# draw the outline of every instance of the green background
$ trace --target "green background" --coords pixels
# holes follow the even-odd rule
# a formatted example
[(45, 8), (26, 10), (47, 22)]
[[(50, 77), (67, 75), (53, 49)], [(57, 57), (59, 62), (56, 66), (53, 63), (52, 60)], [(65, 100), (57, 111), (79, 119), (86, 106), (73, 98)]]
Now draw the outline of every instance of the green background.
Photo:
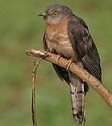
[[(57, 2), (50, 0), (4, 0), (0, 0), (0, 126), (32, 126), (31, 113), (31, 75), (33, 64), (34, 58), (25, 56), (25, 50), (31, 48), (39, 49), (42, 48), (42, 39), (45, 26), (43, 21), (41, 17), (36, 16), (43, 11), (45, 7), (54, 3), (63, 4), (69, 6), (73, 10), (75, 14), (83, 18), (86, 22), (89, 27), (91, 33), (96, 44), (101, 58), (101, 62), (103, 74), (103, 81), (108, 89), (112, 90), (111, 82), (112, 80), (112, 24), (112, 0), (57, 0)], [(77, 126), (76, 122), (74, 121), (72, 117), (69, 89), (68, 85), (63, 82), (61, 82), (55, 73), (52, 67), (49, 63), (43, 61), (39, 67), (37, 72), (36, 95), (36, 106), (37, 110), (38, 122), (39, 126)], [(107, 105), (102, 99), (91, 87), (87, 95), (86, 116), (86, 122), (85, 126), (112, 126), (112, 114), (110, 109)]]

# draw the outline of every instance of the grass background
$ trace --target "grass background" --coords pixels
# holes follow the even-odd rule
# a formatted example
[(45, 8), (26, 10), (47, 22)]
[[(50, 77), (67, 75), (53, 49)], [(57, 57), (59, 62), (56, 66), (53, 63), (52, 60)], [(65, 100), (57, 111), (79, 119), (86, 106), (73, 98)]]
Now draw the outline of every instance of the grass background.
[[(112, 90), (111, 82), (112, 80), (112, 43), (111, 45), (112, 37), (112, 0), (73, 0), (57, 0), (57, 2), (50, 0), (47, 1), (43, 0), (31, 0), (33, 1), (25, 0), (9, 0), (11, 1), (4, 0), (0, 0), (0, 126), (32, 126), (31, 115), (31, 109), (30, 111), (31, 103), (31, 73), (33, 65), (33, 58), (25, 56), (25, 50), (29, 48), (33, 48), (37, 49), (42, 48), (42, 38), (45, 26), (41, 18), (36, 15), (43, 11), (45, 7), (54, 3), (63, 4), (69, 6), (73, 10), (75, 14), (83, 18), (86, 22), (89, 27), (91, 33), (93, 37), (99, 51), (101, 59), (101, 63), (103, 71), (103, 80), (107, 87)], [(51, 65), (46, 62), (42, 62), (38, 70), (37, 84), (36, 93), (36, 103), (38, 119), (39, 126), (78, 126), (75, 122), (72, 117), (71, 110), (70, 98), (68, 85), (60, 81), (51, 66)], [(90, 90), (87, 95), (86, 120), (87, 120), (85, 126), (112, 126), (112, 114), (109, 107), (95, 91), (90, 88)]]

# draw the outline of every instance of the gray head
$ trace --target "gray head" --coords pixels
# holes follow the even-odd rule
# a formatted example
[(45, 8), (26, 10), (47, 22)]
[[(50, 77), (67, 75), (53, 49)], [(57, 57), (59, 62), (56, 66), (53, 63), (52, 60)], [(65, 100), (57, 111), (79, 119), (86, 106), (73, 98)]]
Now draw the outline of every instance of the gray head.
[(72, 14), (73, 16), (73, 14), (70, 8), (67, 7), (62, 5), (50, 5), (52, 6), (48, 6), (43, 13), (38, 16), (43, 16), (44, 19), (47, 24), (57, 24), (63, 21), (67, 20), (67, 18), (69, 18)]

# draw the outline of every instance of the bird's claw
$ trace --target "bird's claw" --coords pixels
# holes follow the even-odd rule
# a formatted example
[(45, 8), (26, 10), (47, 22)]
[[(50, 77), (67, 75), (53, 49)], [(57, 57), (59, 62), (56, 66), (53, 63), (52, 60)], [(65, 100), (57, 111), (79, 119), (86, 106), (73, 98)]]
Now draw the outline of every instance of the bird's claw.
[(57, 55), (56, 59), (56, 63), (57, 63), (61, 56), (59, 55)]
[(68, 70), (71, 64), (72, 64), (72, 60), (71, 59), (67, 61), (66, 64), (66, 69)]

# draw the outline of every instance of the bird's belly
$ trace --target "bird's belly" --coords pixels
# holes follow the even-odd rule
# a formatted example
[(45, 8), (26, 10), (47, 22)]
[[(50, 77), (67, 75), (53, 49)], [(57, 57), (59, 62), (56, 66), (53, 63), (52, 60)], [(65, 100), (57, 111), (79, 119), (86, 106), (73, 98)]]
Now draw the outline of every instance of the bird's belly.
[(63, 56), (69, 59), (76, 60), (77, 58), (77, 54), (73, 48), (70, 41), (69, 40), (68, 36), (64, 37), (63, 37), (59, 39), (59, 38), (56, 39), (55, 37), (55, 40), (53, 39), (47, 42), (47, 45), (50, 52), (54, 52), (58, 53), (58, 54)]
[(76, 60), (77, 58), (77, 54), (75, 50), (76, 49), (73, 49), (72, 45), (69, 38), (67, 29), (68, 25), (66, 21), (65, 23), (54, 26), (48, 26), (47, 28), (45, 38), (46, 36), (46, 42), (48, 49), (50, 52), (54, 52), (58, 53), (58, 54), (63, 56), (69, 59)]

